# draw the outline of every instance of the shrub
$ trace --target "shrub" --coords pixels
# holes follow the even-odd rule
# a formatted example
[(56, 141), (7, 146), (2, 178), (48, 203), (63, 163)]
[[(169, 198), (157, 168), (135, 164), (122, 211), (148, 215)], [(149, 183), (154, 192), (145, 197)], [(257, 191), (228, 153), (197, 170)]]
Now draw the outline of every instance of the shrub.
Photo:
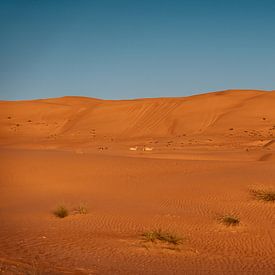
[(63, 218), (69, 215), (69, 212), (65, 206), (61, 205), (59, 206), (58, 206), (56, 210), (55, 209), (54, 214), (56, 217)]
[(219, 218), (220, 222), (227, 226), (234, 226), (239, 225), (240, 221), (239, 218), (229, 215), (226, 215)]
[(146, 241), (154, 242), (158, 241), (165, 242), (176, 245), (180, 245), (178, 244), (182, 243), (182, 238), (178, 236), (175, 234), (163, 231), (160, 229), (157, 230), (147, 231), (142, 234), (142, 236), (145, 240)]
[(74, 209), (74, 213), (77, 214), (87, 214), (88, 212), (88, 210), (85, 204), (80, 204)]
[(274, 202), (275, 200), (275, 192), (271, 190), (252, 190), (250, 191), (253, 197), (259, 200), (261, 200), (269, 202)]

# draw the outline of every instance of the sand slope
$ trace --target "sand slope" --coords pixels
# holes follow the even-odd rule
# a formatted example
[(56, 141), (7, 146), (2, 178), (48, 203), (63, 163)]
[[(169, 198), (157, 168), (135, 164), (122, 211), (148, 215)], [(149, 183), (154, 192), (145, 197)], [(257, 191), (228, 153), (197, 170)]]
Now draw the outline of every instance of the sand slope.
[(271, 129), (274, 125), (275, 115), (274, 108), (275, 92), (251, 91), (230, 91), (226, 91), (181, 98), (161, 98), (111, 101), (77, 97), (68, 97), (53, 99), (11, 102), (0, 102), (1, 130), (1, 137), (12, 137), (18, 132), (18, 136), (47, 137), (53, 133), (62, 137), (80, 136), (89, 140), (94, 130), (97, 137), (110, 136), (120, 138), (147, 137), (171, 137), (184, 134), (222, 134), (232, 127), (239, 135), (247, 136), (244, 131), (258, 131), (265, 136), (273, 133)]
[[(118, 274), (274, 274), (275, 236), (275, 203), (255, 200), (251, 197), (250, 188), (275, 190), (275, 92), (231, 90), (182, 98), (162, 98), (115, 101), (80, 97), (68, 97), (28, 101), (0, 102), (0, 271), (7, 274)], [(160, 228), (174, 232), (183, 237), (183, 243), (178, 247), (156, 244), (144, 243), (141, 237), (143, 231)], [(218, 222), (217, 216), (231, 214), (240, 218), (240, 226), (226, 227)], [(56, 206), (62, 203), (71, 211), (71, 215), (63, 219), (56, 218), (52, 213)], [(87, 205), (88, 211), (87, 215), (74, 214), (74, 209), (81, 203)]]

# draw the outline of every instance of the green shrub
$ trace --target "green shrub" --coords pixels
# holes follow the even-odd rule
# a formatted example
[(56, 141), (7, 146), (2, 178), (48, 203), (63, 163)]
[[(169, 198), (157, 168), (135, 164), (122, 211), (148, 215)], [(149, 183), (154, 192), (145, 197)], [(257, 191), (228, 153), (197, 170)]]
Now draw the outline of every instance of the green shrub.
[(142, 236), (145, 240), (146, 241), (154, 242), (158, 241), (165, 242), (176, 245), (180, 245), (178, 244), (182, 243), (182, 238), (178, 236), (175, 234), (169, 232), (163, 231), (160, 229), (157, 230), (147, 231), (142, 234)]
[(275, 200), (275, 191), (267, 190), (254, 190), (254, 189), (250, 191), (253, 197), (259, 200), (262, 200), (268, 202), (274, 202)]
[(56, 210), (55, 209), (54, 214), (56, 217), (63, 218), (69, 215), (69, 211), (68, 210), (65, 206), (61, 205), (59, 206), (58, 206)]
[(234, 226), (239, 225), (240, 221), (239, 218), (229, 215), (224, 215), (226, 216), (223, 216), (219, 219), (221, 223), (222, 223), (227, 226)]

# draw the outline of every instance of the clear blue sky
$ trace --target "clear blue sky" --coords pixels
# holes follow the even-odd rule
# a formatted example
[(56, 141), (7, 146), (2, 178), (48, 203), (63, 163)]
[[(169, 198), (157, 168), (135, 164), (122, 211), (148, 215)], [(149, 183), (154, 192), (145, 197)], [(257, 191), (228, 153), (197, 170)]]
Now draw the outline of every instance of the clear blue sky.
[(68, 95), (79, 95), (111, 99), (170, 96), (183, 96), (197, 93), (234, 88), (275, 90), (275, 0), (267, 0), (120, 0), (0, 0), (0, 99), (23, 99), (53, 97)]

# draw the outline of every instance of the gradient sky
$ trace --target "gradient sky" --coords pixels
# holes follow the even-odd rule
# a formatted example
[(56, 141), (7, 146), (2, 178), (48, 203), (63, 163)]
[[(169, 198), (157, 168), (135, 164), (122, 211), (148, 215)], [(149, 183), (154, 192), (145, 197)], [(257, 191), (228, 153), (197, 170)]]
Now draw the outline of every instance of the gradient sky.
[(274, 90), (275, 86), (275, 0), (166, 0), (58, 0), (0, 0), (0, 99), (9, 100), (54, 97), (66, 95), (79, 95), (110, 99), (121, 99), (143, 97), (182, 96), (211, 91), (237, 88)]

